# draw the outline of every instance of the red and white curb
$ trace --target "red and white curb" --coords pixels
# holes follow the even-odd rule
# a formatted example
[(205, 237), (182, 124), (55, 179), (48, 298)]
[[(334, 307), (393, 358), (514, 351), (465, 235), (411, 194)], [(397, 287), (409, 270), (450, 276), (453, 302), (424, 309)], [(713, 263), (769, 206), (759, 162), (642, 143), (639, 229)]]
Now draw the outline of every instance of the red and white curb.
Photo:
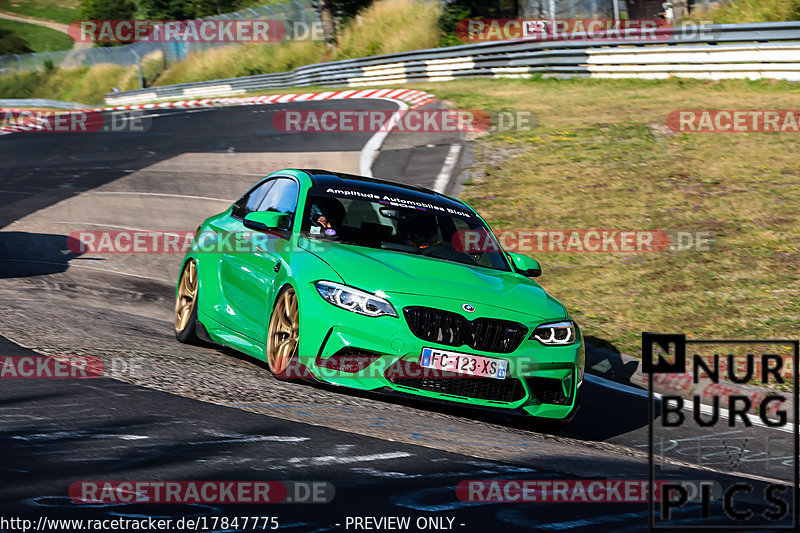
[[(213, 98), (130, 105), (98, 108), (75, 111), (64, 111), (65, 114), (125, 110), (177, 109), (225, 106), (278, 104), (294, 102), (348, 99), (376, 99), (393, 100), (401, 102), (410, 109), (415, 109), (438, 100), (435, 96), (424, 91), (401, 89), (368, 89), (366, 90), (351, 90), (310, 93), (256, 96), (248, 97), (231, 97)], [(34, 131), (46, 129), (40, 125), (34, 128), (29, 125), (22, 126), (14, 125), (0, 126), (0, 135), (24, 131)], [(5, 113), (20, 113), (28, 110), (1, 108), (0, 116)]]

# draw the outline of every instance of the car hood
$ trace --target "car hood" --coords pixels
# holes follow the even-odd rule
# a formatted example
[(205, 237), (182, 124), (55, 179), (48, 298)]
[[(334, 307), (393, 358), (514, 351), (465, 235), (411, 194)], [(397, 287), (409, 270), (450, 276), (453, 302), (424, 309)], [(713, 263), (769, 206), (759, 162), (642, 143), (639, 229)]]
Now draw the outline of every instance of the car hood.
[(549, 295), (534, 281), (517, 274), (480, 267), (473, 267), (443, 260), (393, 251), (376, 249), (325, 241), (308, 241), (300, 245), (331, 266), (348, 285), (371, 292), (382, 291), (388, 295), (397, 294), (418, 295), (456, 300), (465, 303), (492, 306), (542, 319), (556, 319), (565, 318), (567, 314), (563, 305)]

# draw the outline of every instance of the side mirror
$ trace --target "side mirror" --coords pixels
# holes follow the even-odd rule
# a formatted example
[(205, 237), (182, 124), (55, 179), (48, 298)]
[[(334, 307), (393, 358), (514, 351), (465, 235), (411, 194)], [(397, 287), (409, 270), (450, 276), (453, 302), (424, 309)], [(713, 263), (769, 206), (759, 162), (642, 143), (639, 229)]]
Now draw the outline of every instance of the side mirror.
[(274, 211), (261, 211), (259, 212), (252, 212), (246, 215), (243, 221), (244, 226), (251, 229), (261, 231), (266, 231), (280, 229), (284, 229), (281, 227), (288, 217), (288, 215)]
[(541, 276), (542, 272), (541, 266), (538, 261), (528, 256), (522, 254), (511, 252), (508, 253), (512, 260), (514, 271), (527, 277), (536, 277)]

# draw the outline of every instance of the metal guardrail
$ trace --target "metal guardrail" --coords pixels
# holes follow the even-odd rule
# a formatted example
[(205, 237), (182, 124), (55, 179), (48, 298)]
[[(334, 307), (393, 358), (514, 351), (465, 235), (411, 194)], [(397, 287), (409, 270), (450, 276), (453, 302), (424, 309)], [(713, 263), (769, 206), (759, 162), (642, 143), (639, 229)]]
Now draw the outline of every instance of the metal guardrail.
[(159, 100), (240, 95), (249, 92), (307, 86), (343, 86), (356, 87), (417, 82), (445, 81), (465, 77), (525, 77), (537, 74), (556, 77), (661, 78), (672, 76), (713, 79), (732, 78), (774, 78), (800, 81), (800, 22), (770, 23), (698, 26), (679, 35), (663, 32), (652, 41), (632, 41), (633, 31), (627, 32), (626, 39), (588, 41), (498, 41), (415, 51), (302, 66), (288, 72), (165, 86), (105, 95), (108, 105), (124, 105)]
[[(240, 43), (221, 42), (203, 43), (165, 42), (138, 42), (133, 44), (109, 47), (97, 47), (81, 50), (69, 50), (0, 56), (0, 72), (44, 70), (48, 68), (62, 68), (66, 69), (103, 64), (112, 64), (120, 66), (130, 66), (138, 64), (142, 59), (155, 53), (162, 54), (167, 61), (182, 61), (189, 53), (218, 46), (235, 46)], [(289, 38), (291, 38), (295, 22), (309, 24), (319, 21), (318, 13), (311, 0), (289, 0), (282, 3), (259, 6), (217, 16), (207, 17), (202, 20), (251, 20), (255, 19), (278, 20), (286, 26)]]

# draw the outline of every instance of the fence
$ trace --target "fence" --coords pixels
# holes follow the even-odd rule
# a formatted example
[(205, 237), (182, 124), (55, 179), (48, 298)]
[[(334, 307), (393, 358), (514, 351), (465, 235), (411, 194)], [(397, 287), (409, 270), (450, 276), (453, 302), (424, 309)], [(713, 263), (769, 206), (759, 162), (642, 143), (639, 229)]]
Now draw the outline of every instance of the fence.
[[(154, 53), (160, 53), (168, 61), (182, 61), (188, 53), (216, 46), (230, 46), (235, 43), (138, 42), (133, 44), (107, 47), (95, 47), (83, 50), (69, 50), (0, 56), (0, 72), (16, 70), (42, 70), (48, 68), (72, 68), (102, 64), (113, 64), (121, 66), (137, 65), (143, 58)], [(287, 2), (250, 8), (231, 13), (205, 18), (211, 20), (223, 19), (228, 20), (249, 20), (258, 19), (277, 20), (283, 23), (287, 29), (287, 38), (292, 38), (296, 23), (311, 24), (320, 20), (318, 14), (311, 0), (292, 0)]]
[(585, 42), (497, 41), (308, 65), (289, 72), (166, 86), (106, 95), (108, 105), (123, 105), (160, 100), (237, 95), (255, 91), (308, 86), (339, 86), (358, 87), (408, 83), (446, 81), (466, 77), (526, 77), (536, 74), (559, 77), (642, 78), (665, 78), (671, 76), (712, 79), (733, 78), (770, 78), (800, 81), (800, 22), (718, 25), (691, 27), (682, 35), (663, 35), (656, 41), (645, 43), (622, 39)]

